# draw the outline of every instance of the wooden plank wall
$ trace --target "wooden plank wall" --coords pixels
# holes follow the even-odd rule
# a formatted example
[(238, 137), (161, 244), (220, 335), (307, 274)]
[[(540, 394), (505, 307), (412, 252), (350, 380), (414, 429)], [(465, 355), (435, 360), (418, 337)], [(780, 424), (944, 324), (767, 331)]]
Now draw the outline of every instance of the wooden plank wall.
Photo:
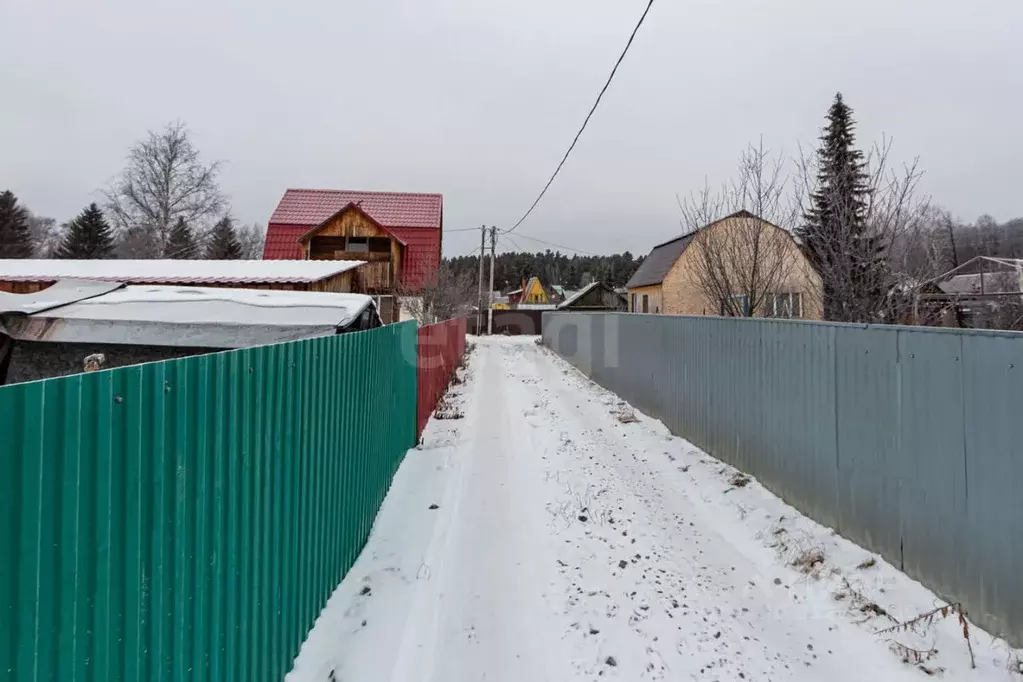
[[(361, 260), (368, 261), (367, 265), (361, 267), (351, 282), (352, 289), (360, 293), (390, 293), (397, 285), (405, 247), (388, 232), (377, 225), (353, 208), (335, 217), (302, 243), (303, 253), (306, 258), (317, 260)], [(389, 251), (354, 252), (345, 250), (347, 237), (387, 239), (390, 245)]]

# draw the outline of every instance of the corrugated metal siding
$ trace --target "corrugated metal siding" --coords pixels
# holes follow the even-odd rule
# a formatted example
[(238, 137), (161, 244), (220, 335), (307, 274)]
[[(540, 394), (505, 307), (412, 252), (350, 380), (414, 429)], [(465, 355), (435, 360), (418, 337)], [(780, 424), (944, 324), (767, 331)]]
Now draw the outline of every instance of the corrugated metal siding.
[(403, 286), (414, 288), (424, 287), (433, 281), (436, 276), (440, 263), (441, 255), (441, 230), (428, 228), (416, 228), (395, 227), (389, 228), (393, 234), (406, 243), (405, 261), (402, 265), (401, 282)]
[(281, 680), (325, 602), (360, 552), (392, 477), (414, 439), (415, 369), (402, 352), (415, 344), (415, 324), (405, 323), (371, 331), (92, 373), (0, 389), (0, 432), (5, 440), (0, 467), (0, 668), (11, 682), (145, 680)]
[[(402, 264), (401, 281), (402, 285), (414, 288), (426, 286), (435, 276), (441, 260), (441, 230), (431, 228), (413, 228), (387, 227), (393, 234), (407, 244), (404, 263)], [(297, 240), (316, 224), (299, 226), (271, 223), (268, 227), (263, 256), (265, 260), (302, 259), (302, 250)]]
[(466, 318), (455, 318), (439, 323), (420, 327), (418, 331), (417, 360), (417, 402), (416, 435), (420, 435), (448, 385), (465, 351)]
[(764, 485), (807, 514), (884, 557), (947, 598), (961, 600), (975, 622), (1021, 646), (1023, 640), (1023, 497), (1018, 491), (1023, 475), (1023, 334), (998, 332), (737, 319), (576, 312), (544, 314), (544, 342), (598, 382), (706, 451), (758, 477)]
[(268, 224), (265, 240), (263, 260), (301, 260), (303, 256), (301, 246), (297, 240), (315, 225), (290, 225), (272, 223)]

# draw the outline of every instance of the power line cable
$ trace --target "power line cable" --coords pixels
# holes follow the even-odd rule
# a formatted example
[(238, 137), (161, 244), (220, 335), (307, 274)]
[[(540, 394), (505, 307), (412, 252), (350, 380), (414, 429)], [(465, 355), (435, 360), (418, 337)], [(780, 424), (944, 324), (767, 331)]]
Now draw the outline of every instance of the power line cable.
[(598, 256), (598, 254), (558, 244), (534, 237), (520, 233), (517, 233), (518, 237), (538, 242), (545, 245), (567, 250), (584, 255), (593, 256)]
[(606, 82), (598, 95), (594, 104), (561, 161), (537, 198), (526, 212), (506, 233), (510, 233), (519, 227), (528, 217), (542, 199), (561, 170), (576, 145), (607, 90), (631, 46), (640, 28), (644, 22), (655, 0), (649, 0), (647, 6), (634, 29), (623, 51), (614, 66)]
[(506, 234), (504, 238), (511, 242), (512, 246), (519, 252), (525, 253), (526, 251), (517, 241), (511, 238), (511, 236)]
[[(467, 253), (460, 254), (452, 256), (446, 257), (450, 260), (456, 258), (470, 257), (476, 255), (476, 253), (481, 251), (481, 247), (477, 245), (474, 249)], [(477, 230), (480, 228), (474, 228)]]

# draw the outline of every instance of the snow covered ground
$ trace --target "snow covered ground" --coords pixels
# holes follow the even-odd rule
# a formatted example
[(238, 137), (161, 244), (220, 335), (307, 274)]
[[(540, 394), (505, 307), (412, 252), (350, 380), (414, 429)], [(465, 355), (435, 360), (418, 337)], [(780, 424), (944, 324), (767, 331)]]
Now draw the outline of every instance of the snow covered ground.
[(933, 594), (883, 561), (801, 515), (758, 485), (632, 409), (527, 337), (476, 339), (462, 383), (454, 387), (443, 412), (449, 419), (432, 419), (421, 447), (409, 453), (386, 500), (366, 550), (332, 598), (303, 647), (287, 682), (434, 682), (620, 680), (920, 680), (932, 674), (950, 680), (1020, 680), (1020, 654), (974, 627), (969, 628), (975, 670), (956, 613), (940, 614), (907, 630), (877, 632), (942, 605)]

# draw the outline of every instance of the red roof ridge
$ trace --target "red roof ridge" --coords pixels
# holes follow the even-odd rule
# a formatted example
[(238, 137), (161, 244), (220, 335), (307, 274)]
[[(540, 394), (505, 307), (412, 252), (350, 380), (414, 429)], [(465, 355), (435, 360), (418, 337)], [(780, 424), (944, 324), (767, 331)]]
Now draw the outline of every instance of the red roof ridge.
[(285, 192), (312, 192), (330, 194), (346, 193), (357, 194), (390, 195), (388, 196), (412, 196), (433, 197), (442, 198), (444, 194), (435, 192), (401, 192), (381, 190), (363, 190), (341, 189), (317, 188), (296, 188), (287, 188)]

